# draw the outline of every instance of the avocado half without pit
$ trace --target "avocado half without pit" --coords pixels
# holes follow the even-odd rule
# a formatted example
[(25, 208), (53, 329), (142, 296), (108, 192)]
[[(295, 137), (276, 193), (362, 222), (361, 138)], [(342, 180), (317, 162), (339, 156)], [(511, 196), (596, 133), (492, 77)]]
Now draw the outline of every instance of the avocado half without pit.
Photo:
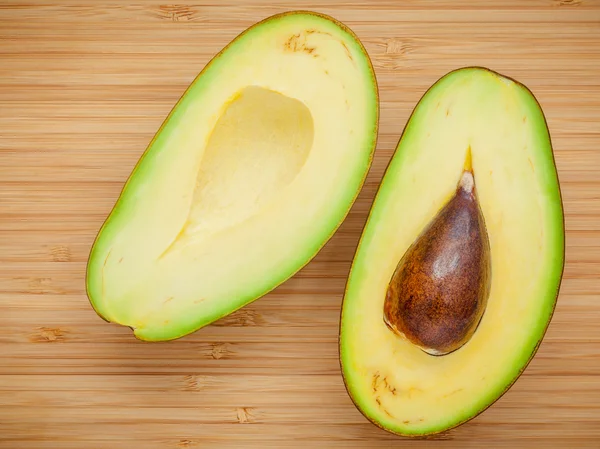
[(86, 289), (93, 307), (103, 319), (132, 328), (137, 338), (150, 341), (175, 339), (189, 334), (255, 300), (282, 283), (310, 261), (343, 221), (359, 192), (370, 166), (377, 138), (379, 106), (376, 80), (368, 55), (357, 37), (345, 26), (330, 17), (310, 12), (294, 12), (275, 15), (247, 29), (210, 61), (179, 100), (135, 166), (92, 247), (87, 268)]
[(419, 101), (405, 128), (379, 188), (354, 258), (343, 301), (340, 328), (340, 359), (346, 388), (355, 405), (371, 422), (392, 433), (409, 436), (435, 434), (463, 424), (490, 406), (514, 383), (535, 354), (553, 314), (563, 272), (565, 247), (563, 207), (550, 137), (541, 107), (528, 89), (519, 82), (488, 69), (472, 67), (452, 71), (435, 83)]

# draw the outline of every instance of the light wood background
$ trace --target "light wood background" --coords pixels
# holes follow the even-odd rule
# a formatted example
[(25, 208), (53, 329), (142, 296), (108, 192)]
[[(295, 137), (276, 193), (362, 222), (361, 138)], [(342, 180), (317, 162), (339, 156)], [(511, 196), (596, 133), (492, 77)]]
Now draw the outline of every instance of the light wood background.
[[(0, 2), (0, 448), (112, 448), (304, 447), (349, 448), (418, 447), (600, 447), (600, 1), (492, 0), (486, 2), (393, 0), (359, 1), (179, 1), (175, 6), (162, 1), (126, 2), (119, 0), (57, 2)], [(566, 210), (567, 260), (557, 311), (536, 358), (511, 390), (479, 418), (432, 441), (405, 441), (369, 424), (353, 406), (343, 387), (337, 353), (338, 319), (345, 280), (362, 227), (382, 173), (412, 108), (430, 85), (448, 71), (466, 65), (484, 65), (520, 80), (531, 88), (543, 106), (553, 139)], [(181, 93), (211, 57), (246, 27), (271, 14), (291, 9), (312, 9), (332, 15), (348, 24), (362, 39), (374, 62), (381, 93), (381, 131), (374, 164), (361, 196), (341, 229), (312, 263), (279, 289), (240, 311), (182, 340), (161, 344), (137, 342), (128, 329), (105, 323), (91, 310), (84, 289), (84, 271), (90, 245), (135, 162)]]

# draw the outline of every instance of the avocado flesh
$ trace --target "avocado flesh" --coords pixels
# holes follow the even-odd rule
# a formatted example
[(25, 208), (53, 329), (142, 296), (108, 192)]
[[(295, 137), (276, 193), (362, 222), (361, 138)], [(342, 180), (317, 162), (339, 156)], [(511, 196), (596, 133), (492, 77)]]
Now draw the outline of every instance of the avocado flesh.
[[(358, 409), (373, 423), (395, 434), (410, 436), (433, 434), (455, 427), (478, 415), (502, 395), (519, 376), (535, 353), (553, 313), (562, 276), (564, 261), (564, 217), (558, 178), (549, 134), (541, 108), (529, 90), (518, 82), (487, 69), (472, 67), (450, 72), (431, 87), (419, 102), (407, 124), (380, 186), (357, 250), (343, 300), (340, 331), (340, 359), (347, 391)], [(463, 347), (447, 355), (433, 356), (391, 331), (385, 323), (382, 312), (387, 288), (398, 262), (422, 231), (452, 196), (463, 168), (465, 151), (470, 147), (479, 203), (489, 236), (491, 267), (491, 285), (485, 312), (475, 332)]]
[(361, 188), (371, 163), (377, 135), (378, 113), (377, 85), (370, 61), (358, 38), (342, 24), (327, 16), (309, 12), (296, 12), (271, 16), (242, 33), (206, 66), (175, 106), (138, 162), (98, 235), (90, 253), (87, 271), (87, 293), (93, 307), (104, 320), (131, 327), (139, 339), (153, 341), (180, 338), (238, 309), (275, 288), (305, 265), (331, 237), (346, 215)]

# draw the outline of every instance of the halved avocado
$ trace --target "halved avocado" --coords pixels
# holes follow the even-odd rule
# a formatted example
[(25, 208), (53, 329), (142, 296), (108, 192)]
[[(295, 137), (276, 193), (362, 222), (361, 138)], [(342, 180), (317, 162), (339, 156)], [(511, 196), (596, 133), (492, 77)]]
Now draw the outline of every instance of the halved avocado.
[(370, 166), (376, 142), (379, 111), (377, 85), (371, 62), (360, 41), (349, 29), (329, 16), (300, 11), (272, 16), (247, 29), (210, 61), (176, 104), (135, 167), (97, 237), (90, 254), (86, 282), (89, 299), (96, 312), (107, 321), (131, 327), (139, 339), (151, 341), (176, 339), (188, 334), (232, 312), (272, 290), (310, 261), (343, 221), (360, 190)]
[(478, 415), (498, 399), (517, 379), (536, 352), (552, 317), (562, 277), (565, 251), (563, 207), (550, 136), (542, 110), (531, 92), (521, 83), (485, 68), (469, 67), (450, 72), (429, 89), (413, 111), (384, 176), (360, 240), (346, 288), (340, 323), (340, 360), (346, 387), (356, 407), (372, 422), (390, 432), (411, 437), (433, 434), (455, 427)]

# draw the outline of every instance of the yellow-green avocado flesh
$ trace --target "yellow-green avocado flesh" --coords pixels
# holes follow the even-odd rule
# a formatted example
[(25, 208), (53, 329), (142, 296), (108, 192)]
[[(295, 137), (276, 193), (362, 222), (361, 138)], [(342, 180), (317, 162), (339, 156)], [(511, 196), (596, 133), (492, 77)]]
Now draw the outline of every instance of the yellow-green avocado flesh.
[[(516, 380), (534, 355), (553, 314), (563, 271), (565, 249), (563, 207), (550, 137), (542, 110), (530, 90), (516, 81), (484, 68), (470, 67), (451, 72), (434, 84), (420, 100), (408, 122), (384, 176), (363, 232), (347, 284), (340, 323), (340, 360), (347, 390), (358, 409), (373, 423), (395, 434), (410, 436), (433, 434), (455, 427), (478, 415), (500, 397)], [(472, 153), (472, 164), (479, 202), (485, 221), (491, 248), (491, 288), (487, 308), (473, 337), (460, 349), (445, 356), (432, 356), (391, 331), (383, 321), (383, 305), (388, 284), (396, 266), (408, 248), (455, 191), (469, 147)]]
[(238, 309), (272, 290), (309, 262), (340, 225), (360, 191), (369, 168), (376, 143), (379, 110), (377, 85), (370, 59), (357, 37), (346, 27), (330, 17), (310, 12), (299, 11), (270, 17), (247, 29), (212, 59), (179, 100), (137, 163), (92, 247), (87, 268), (86, 289), (93, 308), (103, 319), (132, 328), (139, 339), (153, 341), (180, 338)]

